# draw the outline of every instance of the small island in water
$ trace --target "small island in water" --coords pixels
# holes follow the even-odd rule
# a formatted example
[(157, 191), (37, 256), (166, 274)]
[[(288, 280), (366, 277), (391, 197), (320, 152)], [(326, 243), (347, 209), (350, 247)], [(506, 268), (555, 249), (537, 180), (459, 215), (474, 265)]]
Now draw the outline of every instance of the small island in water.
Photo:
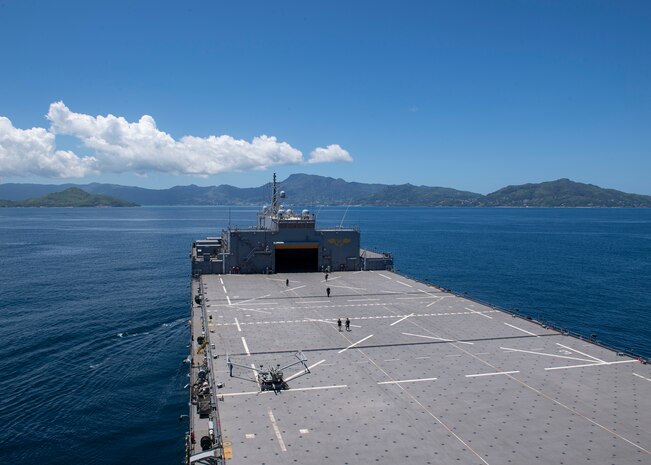
[(139, 206), (138, 204), (107, 195), (93, 195), (79, 188), (71, 187), (61, 192), (57, 192), (46, 195), (42, 197), (14, 201), (10, 200), (0, 200), (0, 207), (134, 207)]

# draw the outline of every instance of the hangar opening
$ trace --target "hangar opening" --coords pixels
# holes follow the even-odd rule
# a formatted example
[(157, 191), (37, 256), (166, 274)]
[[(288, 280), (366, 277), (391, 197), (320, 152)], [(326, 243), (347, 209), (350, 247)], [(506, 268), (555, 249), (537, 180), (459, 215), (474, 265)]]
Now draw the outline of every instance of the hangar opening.
[(275, 264), (276, 272), (314, 272), (318, 271), (318, 244), (277, 244), (275, 247)]

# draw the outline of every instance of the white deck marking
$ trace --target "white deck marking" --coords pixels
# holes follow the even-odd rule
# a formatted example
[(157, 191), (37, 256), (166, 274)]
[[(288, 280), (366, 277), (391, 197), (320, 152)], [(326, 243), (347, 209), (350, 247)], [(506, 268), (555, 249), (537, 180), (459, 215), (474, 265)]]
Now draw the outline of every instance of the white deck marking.
[(470, 342), (455, 340), (448, 339), (431, 336), (413, 334), (409, 333), (401, 333), (404, 335), (418, 337), (429, 339), (438, 340), (444, 342), (454, 342), (463, 344), (474, 345), (474, 343)]
[(481, 312), (479, 312), (475, 310), (468, 307), (465, 307), (466, 310), (468, 310), (474, 314), (477, 314), (487, 318), (492, 319), (492, 317)]
[(519, 371), (504, 371), (506, 372), (501, 372), (485, 373), (477, 374), (465, 375), (466, 378), (470, 378), (487, 376), (500, 375), (505, 375), (519, 373)]
[(354, 343), (343, 349), (338, 352), (339, 354), (344, 352), (349, 349), (359, 344), (372, 337), (373, 336), (372, 334)]
[[(238, 308), (238, 310), (244, 311), (248, 311), (260, 313), (271, 314), (272, 312), (264, 310), (260, 310), (248, 308)], [(249, 316), (248, 314), (247, 316)]]
[(241, 337), (242, 342), (245, 350), (248, 356), (250, 356), (251, 355), (249, 350), (248, 346), (244, 337)]
[(407, 297), (396, 297), (396, 300), (418, 300), (434, 298), (439, 298), (436, 296), (430, 295), (428, 294), (427, 296), (423, 296)]
[(229, 307), (231, 305), (231, 301), (228, 295), (226, 295), (226, 299), (227, 299)]
[(361, 288), (349, 286), (332, 286), (332, 288), (343, 289), (361, 291), (366, 291), (366, 289), (365, 288)]
[(255, 438), (255, 434), (251, 433), (247, 433), (249, 434), (245, 434), (245, 438), (248, 439), (253, 439)]
[[(283, 380), (286, 382), (287, 382), (307, 372), (305, 370), (301, 370), (293, 375)], [(309, 370), (325, 362), (326, 360), (324, 359), (308, 367), (308, 371)]]
[(283, 452), (286, 452), (287, 450), (284, 442), (279, 428), (274, 417), (273, 413), (271, 409), (268, 410), (268, 415), (273, 427), (276, 436), (279, 443), (280, 447)]
[[(246, 301), (243, 302), (247, 302), (247, 307), (254, 306), (271, 306), (278, 305), (278, 303), (276, 302), (262, 302), (258, 303), (254, 302), (249, 303)], [(235, 305), (237, 305), (241, 303), (242, 302), (236, 302)]]
[[(308, 319), (304, 320), (296, 320), (297, 323), (306, 321), (315, 322), (321, 322), (330, 324), (334, 325), (337, 324), (336, 321), (329, 321), (321, 319)], [(351, 327), (361, 328), (361, 326), (357, 325), (350, 324)]]
[(374, 301), (378, 301), (381, 299), (372, 299), (369, 298), (365, 299), (348, 299), (347, 302), (357, 302)]
[(396, 280), (396, 282), (404, 286), (408, 287), (413, 288), (413, 286), (407, 283), (401, 282), (403, 281)]
[(405, 383), (420, 382), (430, 381), (437, 380), (437, 378), (424, 378), (422, 379), (417, 379), (401, 380), (391, 381), (379, 382), (377, 383), (378, 385), (395, 384)]
[(333, 325), (338, 324), (334, 321), (329, 321), (321, 319), (314, 319), (310, 318), (306, 320), (312, 322), (320, 322), (324, 323), (333, 324)]
[(235, 323), (238, 330), (238, 332), (241, 332), (242, 331), (239, 323), (236, 317), (235, 319)]
[(438, 302), (438, 300), (436, 301), (434, 301), (430, 303), (426, 306), (428, 308)]
[(267, 294), (263, 296), (256, 297), (239, 302), (236, 302), (235, 305), (238, 305), (256, 300), (268, 297), (272, 294)]
[(394, 279), (381, 273), (378, 273), (378, 275), (383, 277), (384, 278), (389, 280), (393, 280)]
[(382, 360), (385, 362), (396, 361), (400, 361), (400, 359), (394, 358), (395, 359), (390, 359)]
[(579, 368), (595, 366), (600, 366), (617, 364), (626, 363), (632, 363), (637, 361), (635, 360), (623, 360), (625, 361), (605, 362), (594, 362), (586, 364), (567, 366), (555, 367), (545, 368), (546, 371), (564, 369)]
[(506, 325), (510, 327), (525, 333), (533, 336), (537, 336), (536, 334), (523, 329), (516, 326), (512, 325), (508, 323), (503, 323)]
[(430, 356), (423, 356), (421, 357), (415, 357), (416, 360), (425, 359), (429, 359), (432, 357)]
[(254, 373), (255, 380), (258, 386), (259, 391), (261, 388), (261, 386), (258, 372), (256, 368), (254, 363), (251, 363), (250, 365)]
[[(417, 289), (418, 291), (426, 294), (432, 297), (439, 297), (434, 295), (429, 291), (421, 289)], [(433, 292), (441, 292), (437, 290)]]
[(299, 429), (299, 433), (302, 434), (309, 434), (309, 429)]
[(598, 358), (579, 351), (570, 347), (564, 345), (559, 343), (556, 343), (556, 345), (580, 354), (595, 360), (596, 361), (604, 363), (606, 363), (605, 361)]
[(299, 286), (292, 288), (281, 291), (282, 292), (288, 292), (292, 291), (306, 287), (306, 285), (302, 285), (300, 286)]
[(329, 386), (318, 386), (314, 387), (298, 388), (294, 388), (288, 391), (310, 391), (315, 390), (334, 389), (345, 388), (349, 386), (345, 385), (331, 385)]
[(437, 340), (447, 342), (454, 342), (453, 340), (449, 339), (442, 338), (438, 337), (424, 335), (420, 335), (409, 333), (401, 333), (404, 335), (429, 339)]
[(538, 355), (567, 359), (588, 362), (595, 362), (591, 360), (575, 357), (572, 357), (554, 354), (550, 354), (542, 352), (538, 352), (525, 350), (509, 348), (504, 347), (500, 347), (500, 349), (509, 351), (527, 353)]
[(633, 372), (632, 375), (633, 373), (633, 375), (648, 381), (651, 381), (651, 379), (649, 378), (647, 378), (638, 374)]
[(226, 295), (227, 293), (227, 291), (224, 285), (222, 285), (223, 290)]
[(219, 279), (221, 284), (224, 285), (223, 279), (220, 277)]
[(390, 325), (390, 326), (394, 326), (394, 325), (403, 321), (409, 317), (413, 316), (414, 314), (415, 313), (410, 313), (412, 314), (407, 315), (396, 321), (391, 324)]

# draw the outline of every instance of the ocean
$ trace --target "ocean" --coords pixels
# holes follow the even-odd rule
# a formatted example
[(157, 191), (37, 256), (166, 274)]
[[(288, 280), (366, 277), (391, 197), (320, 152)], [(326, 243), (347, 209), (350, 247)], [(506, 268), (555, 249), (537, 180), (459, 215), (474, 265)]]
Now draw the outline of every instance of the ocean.
[[(256, 207), (199, 207), (195, 206), (87, 209), (0, 209), (0, 463), (39, 464), (179, 464), (183, 461), (186, 425), (178, 416), (187, 413), (187, 365), (182, 362), (189, 352), (190, 250), (192, 240), (220, 234), (221, 227), (254, 225)], [(397, 272), (416, 278), (587, 336), (593, 334), (604, 343), (651, 358), (651, 209), (489, 209), (365, 207), (331, 208), (318, 209), (318, 226), (360, 226), (363, 247), (393, 253)]]

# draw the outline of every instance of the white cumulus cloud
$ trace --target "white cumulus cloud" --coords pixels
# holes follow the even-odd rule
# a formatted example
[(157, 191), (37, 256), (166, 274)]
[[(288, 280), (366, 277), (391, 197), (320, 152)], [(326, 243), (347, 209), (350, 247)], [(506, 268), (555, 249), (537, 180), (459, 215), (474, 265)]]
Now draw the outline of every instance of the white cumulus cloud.
[[(279, 141), (274, 136), (260, 135), (249, 141), (238, 139), (228, 135), (212, 135), (207, 137), (185, 136), (177, 140), (158, 128), (153, 117), (145, 115), (133, 123), (120, 116), (94, 116), (73, 112), (62, 102), (55, 102), (50, 105), (47, 117), (50, 123), (50, 128), (35, 128), (24, 130), (15, 128), (8, 118), (0, 116), (0, 175), (5, 176), (83, 177), (90, 174), (133, 172), (139, 174), (159, 172), (177, 175), (205, 176), (234, 171), (262, 170), (275, 165), (298, 164), (305, 163), (302, 152), (285, 142)], [(325, 163), (352, 160), (348, 152), (336, 144), (323, 148), (317, 148), (311, 153), (308, 163)], [(56, 150), (56, 135), (70, 136), (79, 140), (90, 153), (80, 156), (71, 151)]]
[(185, 136), (177, 140), (167, 133), (158, 129), (152, 116), (144, 115), (136, 122), (129, 122), (124, 118), (111, 115), (95, 117), (70, 111), (62, 101), (51, 104), (47, 117), (51, 123), (51, 130), (56, 133), (72, 136), (81, 140), (86, 147), (95, 151), (101, 171), (118, 173), (128, 171), (142, 172), (157, 171), (173, 174), (210, 175), (234, 171), (243, 171), (253, 169), (264, 169), (272, 165), (297, 164), (303, 161), (302, 153), (285, 142), (278, 142), (275, 137), (263, 135), (256, 137), (250, 142), (233, 138), (227, 135), (205, 137)]
[(316, 148), (310, 153), (310, 157), (307, 163), (320, 163), (343, 162), (352, 162), (353, 160), (348, 151), (337, 144), (332, 144), (324, 148), (320, 147)]
[(55, 145), (55, 135), (44, 128), (21, 129), (15, 128), (9, 119), (5, 117), (0, 117), (0, 175), (7, 176), (24, 176), (29, 174), (38, 176), (67, 178), (72, 177), (82, 177), (94, 171), (96, 160), (92, 157), (79, 157), (70, 151), (56, 150)]

